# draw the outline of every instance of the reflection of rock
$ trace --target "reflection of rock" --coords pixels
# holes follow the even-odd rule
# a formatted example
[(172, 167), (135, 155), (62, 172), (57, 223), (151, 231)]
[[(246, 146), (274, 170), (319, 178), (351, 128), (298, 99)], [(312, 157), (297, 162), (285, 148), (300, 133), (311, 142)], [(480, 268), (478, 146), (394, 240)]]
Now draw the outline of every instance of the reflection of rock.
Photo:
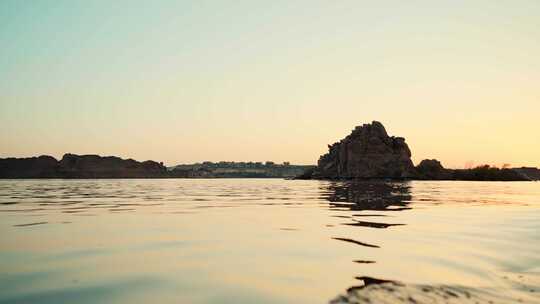
[[(330, 208), (334, 210), (349, 211), (338, 217), (348, 219), (350, 222), (341, 223), (341, 225), (365, 228), (385, 229), (391, 227), (405, 225), (400, 223), (384, 223), (379, 221), (375, 222), (355, 219), (358, 216), (384, 216), (381, 214), (351, 214), (351, 211), (371, 210), (378, 211), (398, 211), (411, 209), (407, 206), (412, 198), (410, 192), (408, 182), (360, 181), (354, 182), (337, 182), (329, 184), (324, 190), (323, 198), (329, 201)], [(356, 239), (345, 237), (337, 236), (332, 239), (369, 248), (378, 249), (379, 245), (366, 242)]]
[(344, 225), (359, 227), (363, 227), (380, 229), (384, 229), (395, 226), (401, 226), (405, 224), (397, 224), (383, 223), (377, 222), (361, 221), (355, 220), (354, 222), (350, 223), (345, 223)]
[(349, 243), (366, 247), (375, 248), (380, 248), (380, 246), (363, 242), (355, 240), (348, 238), (333, 237), (332, 239)]
[(521, 302), (506, 296), (501, 297), (500, 293), (494, 294), (486, 291), (458, 286), (439, 286), (417, 285), (406, 285), (390, 281), (375, 279), (367, 277), (358, 277), (365, 285), (355, 286), (348, 288), (346, 294), (339, 296), (329, 302), (332, 304), (373, 303), (381, 304), (400, 303), (416, 304), (425, 303), (449, 303), (447, 304), (470, 303), (484, 304), (491, 303), (514, 303)]
[(370, 124), (365, 124), (354, 129), (351, 134), (340, 141), (329, 146), (329, 152), (321, 156), (318, 162), (318, 166), (313, 175), (314, 178), (340, 179), (359, 179), (392, 178), (397, 179), (410, 178), (414, 176), (414, 168), (411, 158), (411, 153), (403, 137), (389, 137), (384, 127), (380, 122), (374, 121)]
[(383, 210), (393, 211), (409, 209), (408, 205), (412, 197), (410, 193), (410, 186), (408, 182), (363, 181), (358, 181), (354, 182), (337, 182), (329, 184), (325, 189), (323, 198), (329, 201), (331, 208), (343, 208), (347, 210)]

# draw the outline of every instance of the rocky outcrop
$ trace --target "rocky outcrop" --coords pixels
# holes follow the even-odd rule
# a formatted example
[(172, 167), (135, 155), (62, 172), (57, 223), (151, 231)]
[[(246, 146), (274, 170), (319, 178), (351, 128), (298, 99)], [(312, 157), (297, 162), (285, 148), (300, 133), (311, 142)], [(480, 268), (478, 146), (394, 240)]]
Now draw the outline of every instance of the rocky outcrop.
[(0, 178), (52, 178), (57, 176), (58, 161), (53, 157), (44, 155), (39, 157), (19, 158), (8, 158), (0, 159)]
[(383, 125), (380, 122), (374, 121), (370, 124), (366, 124), (356, 127), (351, 134), (340, 141), (329, 146), (329, 152), (320, 157), (317, 168), (312, 175), (313, 178), (334, 179), (372, 179), (381, 178), (402, 179), (411, 178), (415, 176), (414, 166), (411, 160), (411, 153), (403, 137), (389, 137)]
[(418, 166), (416, 166), (416, 179), (427, 180), (448, 180), (452, 179), (452, 171), (444, 168), (439, 160), (433, 159), (426, 159), (422, 160)]
[(113, 156), (103, 157), (96, 155), (85, 155), (65, 154), (60, 161), (50, 156), (44, 156), (28, 158), (12, 158), (0, 159), (0, 178), (146, 178), (167, 177), (168, 173), (166, 168), (163, 164), (152, 161), (139, 162), (132, 159), (123, 159)]
[(66, 178), (134, 178), (167, 177), (167, 169), (163, 164), (152, 161), (139, 162), (132, 159), (123, 159), (113, 156), (102, 157), (98, 155), (85, 155), (65, 154), (59, 163), (59, 167), (58, 171), (60, 176)]
[(437, 159), (427, 159), (422, 161), (415, 168), (411, 160), (411, 152), (403, 137), (388, 136), (384, 127), (380, 122), (374, 121), (371, 123), (356, 127), (351, 134), (340, 141), (328, 146), (329, 152), (321, 156), (315, 169), (306, 171), (301, 175), (297, 176), (296, 179), (404, 179), (431, 180), (460, 180), (493, 181), (515, 181), (538, 180), (540, 175), (540, 170), (533, 168), (518, 168), (514, 169), (490, 167), (486, 165), (470, 169), (446, 169)]

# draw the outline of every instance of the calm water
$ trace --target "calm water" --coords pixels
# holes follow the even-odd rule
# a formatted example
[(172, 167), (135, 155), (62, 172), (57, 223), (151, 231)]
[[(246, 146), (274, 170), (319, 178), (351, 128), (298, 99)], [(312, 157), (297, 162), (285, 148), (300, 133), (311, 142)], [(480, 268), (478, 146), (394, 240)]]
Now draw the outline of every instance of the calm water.
[(540, 183), (454, 182), (350, 183), (256, 179), (220, 179), (208, 180), (167, 179), (159, 180), (0, 180), (0, 303), (181, 303), (317, 303), (357, 301), (364, 302), (481, 302), (540, 303)]

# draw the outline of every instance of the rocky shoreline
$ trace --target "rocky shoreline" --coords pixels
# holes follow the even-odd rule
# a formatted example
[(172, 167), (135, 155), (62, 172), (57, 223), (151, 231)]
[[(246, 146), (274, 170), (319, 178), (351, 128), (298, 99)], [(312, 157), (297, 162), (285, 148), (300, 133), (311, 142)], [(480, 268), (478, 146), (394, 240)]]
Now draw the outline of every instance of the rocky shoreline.
[(8, 179), (37, 178), (62, 178), (69, 179), (100, 178), (292, 178), (315, 166), (292, 165), (287, 162), (282, 164), (254, 162), (221, 162), (217, 163), (207, 162), (198, 164), (180, 165), (168, 168), (160, 162), (150, 161), (139, 162), (132, 159), (123, 159), (115, 156), (83, 155), (78, 155), (67, 153), (59, 161), (51, 156), (44, 156), (25, 158), (0, 158), (0, 178)]
[(160, 178), (168, 176), (167, 168), (161, 163), (150, 161), (139, 162), (132, 159), (123, 159), (113, 156), (102, 157), (98, 155), (77, 155), (68, 153), (63, 156), (61, 160), (57, 160), (51, 156), (44, 156), (25, 158), (10, 158), (0, 159), (0, 178)]
[(0, 158), (0, 178), (208, 178), (284, 178), (338, 180), (363, 180), (384, 179), (407, 180), (456, 180), (479, 181), (523, 181), (540, 180), (540, 169), (531, 167), (511, 168), (496, 168), (485, 165), (470, 169), (447, 169), (436, 159), (424, 159), (416, 166), (412, 163), (410, 150), (403, 137), (389, 136), (381, 122), (374, 121), (357, 127), (350, 134), (340, 141), (328, 146), (328, 152), (320, 157), (316, 166), (302, 166), (285, 164), (242, 162), (238, 163), (227, 162), (181, 165), (171, 168), (164, 167), (163, 163), (149, 160), (141, 162), (131, 159), (124, 159), (114, 156), (85, 155), (65, 154), (60, 161), (51, 156), (44, 156), (25, 158)]

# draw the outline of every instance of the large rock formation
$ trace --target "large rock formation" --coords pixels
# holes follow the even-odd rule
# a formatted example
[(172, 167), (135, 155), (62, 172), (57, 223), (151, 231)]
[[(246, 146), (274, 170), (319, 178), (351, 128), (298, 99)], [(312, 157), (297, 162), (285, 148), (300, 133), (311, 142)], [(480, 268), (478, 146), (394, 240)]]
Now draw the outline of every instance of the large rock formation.
[(380, 122), (374, 121), (370, 124), (365, 124), (354, 129), (351, 134), (340, 141), (329, 146), (329, 152), (321, 156), (318, 162), (318, 166), (313, 174), (313, 178), (340, 179), (364, 179), (385, 178), (400, 179), (411, 178), (415, 176), (414, 166), (411, 160), (411, 153), (403, 137), (389, 137), (383, 125)]
[(44, 156), (28, 158), (12, 158), (0, 159), (0, 178), (144, 178), (167, 177), (168, 173), (166, 168), (163, 164), (152, 161), (139, 162), (132, 159), (123, 159), (111, 156), (107, 157), (103, 157), (96, 155), (85, 155), (65, 154), (60, 161), (50, 156)]

